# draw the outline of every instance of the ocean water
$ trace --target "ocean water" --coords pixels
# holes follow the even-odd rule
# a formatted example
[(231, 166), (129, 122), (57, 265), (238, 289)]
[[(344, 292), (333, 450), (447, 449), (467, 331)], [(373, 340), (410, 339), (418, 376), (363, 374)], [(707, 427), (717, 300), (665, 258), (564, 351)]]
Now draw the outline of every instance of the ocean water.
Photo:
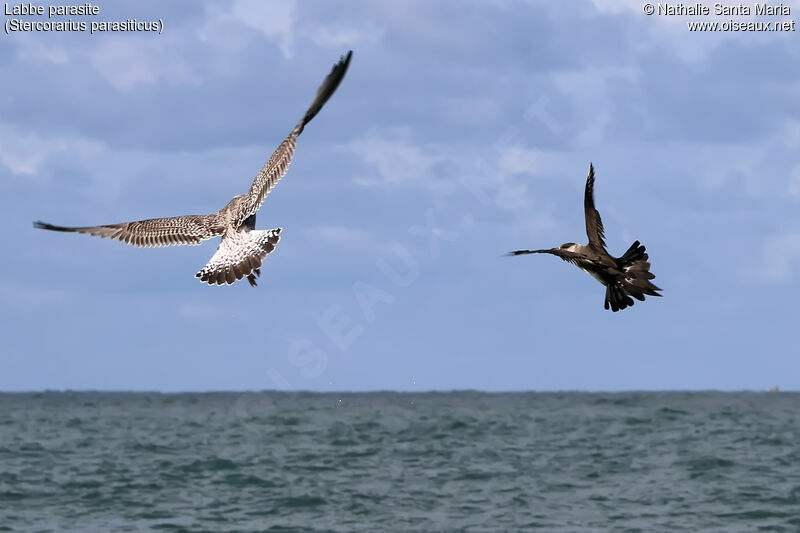
[(800, 393), (536, 393), (496, 394), (457, 392), (406, 394), (218, 393), (194, 394), (114, 393), (0, 394), (0, 531), (59, 532), (164, 531), (168, 532), (333, 531), (349, 532), (518, 531), (800, 531)]

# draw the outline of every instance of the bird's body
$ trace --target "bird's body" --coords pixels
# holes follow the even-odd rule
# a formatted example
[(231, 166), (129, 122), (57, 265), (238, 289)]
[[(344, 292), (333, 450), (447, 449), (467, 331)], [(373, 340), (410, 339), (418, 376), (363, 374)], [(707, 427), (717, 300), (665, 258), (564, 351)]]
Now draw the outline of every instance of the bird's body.
[(608, 253), (604, 240), (604, 230), (600, 214), (595, 208), (593, 191), (594, 181), (594, 171), (591, 163), (584, 193), (584, 203), (586, 230), (589, 242), (586, 246), (568, 242), (554, 249), (524, 250), (513, 251), (509, 255), (518, 255), (538, 253), (545, 253), (555, 255), (588, 273), (606, 287), (604, 307), (615, 312), (634, 305), (632, 297), (644, 302), (645, 295), (662, 296), (656, 292), (662, 290), (649, 281), (656, 276), (649, 272), (650, 265), (645, 247), (636, 240), (621, 257), (615, 258)]
[(263, 259), (274, 249), (280, 238), (281, 229), (255, 230), (256, 214), (270, 191), (287, 172), (294, 153), (297, 138), (335, 91), (347, 70), (353, 52), (349, 52), (335, 66), (319, 88), (314, 99), (301, 120), (279, 146), (254, 179), (249, 191), (243, 195), (236, 195), (218, 212), (206, 215), (189, 215), (98, 226), (78, 227), (58, 226), (38, 221), (34, 223), (34, 227), (47, 230), (83, 233), (117, 240), (134, 246), (153, 247), (176, 245), (196, 245), (210, 238), (221, 236), (222, 240), (211, 260), (195, 275), (202, 281), (211, 284), (231, 284), (245, 276), (254, 287)]

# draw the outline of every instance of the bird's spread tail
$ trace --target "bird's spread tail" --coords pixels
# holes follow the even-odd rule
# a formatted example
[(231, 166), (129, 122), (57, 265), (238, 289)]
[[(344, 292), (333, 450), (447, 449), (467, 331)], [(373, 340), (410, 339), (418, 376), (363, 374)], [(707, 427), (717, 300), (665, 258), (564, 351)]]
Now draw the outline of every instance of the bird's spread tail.
[(349, 51), (332, 69), (317, 91), (314, 99), (305, 114), (303, 118), (297, 125), (294, 132), (297, 136), (302, 132), (306, 124), (310, 122), (322, 108), (329, 98), (333, 95), (344, 76), (348, 68), (352, 55), (352, 51)]
[(632, 297), (640, 301), (645, 301), (645, 295), (654, 296), (662, 296), (657, 291), (663, 290), (651, 283), (655, 276), (649, 271), (650, 267), (649, 258), (644, 245), (641, 245), (639, 241), (635, 241), (627, 251), (617, 260), (620, 269), (624, 274), (624, 278), (608, 286), (606, 293), (605, 308), (616, 311), (633, 305)]
[(633, 306), (634, 303), (630, 296), (626, 293), (622, 283), (618, 281), (607, 285), (604, 306), (607, 311), (610, 308), (614, 313), (629, 306)]
[(232, 284), (246, 276), (252, 286), (256, 285), (256, 278), (254, 274), (260, 275), (260, 268), (265, 257), (274, 250), (280, 239), (281, 228), (266, 230), (252, 230), (236, 231), (225, 235), (216, 252), (206, 266), (195, 275), (202, 281), (214, 285)]

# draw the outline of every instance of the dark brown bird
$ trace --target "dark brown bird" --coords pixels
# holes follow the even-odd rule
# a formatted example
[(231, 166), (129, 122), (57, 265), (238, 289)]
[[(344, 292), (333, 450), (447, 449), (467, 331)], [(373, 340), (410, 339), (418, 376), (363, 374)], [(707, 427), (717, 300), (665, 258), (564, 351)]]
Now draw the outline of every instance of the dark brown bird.
[(540, 253), (552, 254), (576, 265), (606, 286), (604, 308), (614, 312), (634, 305), (632, 297), (641, 301), (645, 301), (645, 295), (663, 296), (655, 291), (663, 290), (649, 281), (656, 277), (651, 273), (645, 246), (636, 240), (620, 258), (614, 258), (607, 252), (604, 240), (604, 228), (599, 212), (595, 209), (593, 192), (594, 182), (594, 171), (591, 163), (585, 188), (584, 203), (586, 230), (589, 242), (586, 246), (573, 243), (566, 243), (557, 248), (534, 250), (520, 250), (512, 252), (508, 255), (518, 255)]
[(224, 207), (216, 213), (204, 215), (189, 215), (98, 226), (78, 227), (63, 227), (39, 221), (34, 222), (34, 227), (54, 231), (83, 233), (118, 240), (130, 245), (142, 247), (154, 247), (176, 245), (196, 245), (205, 240), (221, 236), (221, 242), (212, 258), (195, 276), (210, 285), (232, 284), (246, 276), (251, 286), (256, 286), (256, 275), (260, 275), (260, 268), (265, 257), (274, 250), (280, 238), (281, 229), (255, 230), (256, 213), (262, 205), (270, 191), (287, 172), (294, 153), (297, 138), (337, 89), (348, 68), (352, 54), (351, 50), (336, 63), (319, 88), (309, 108), (287, 137), (279, 146), (254, 179), (248, 192), (243, 195), (237, 195)]

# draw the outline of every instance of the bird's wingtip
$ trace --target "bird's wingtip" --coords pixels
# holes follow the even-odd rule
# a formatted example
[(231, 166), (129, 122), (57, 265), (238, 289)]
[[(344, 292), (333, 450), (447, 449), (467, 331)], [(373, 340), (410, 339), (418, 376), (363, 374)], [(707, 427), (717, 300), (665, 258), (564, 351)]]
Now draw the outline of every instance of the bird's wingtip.
[(505, 255), (508, 256), (515, 256), (528, 254), (545, 253), (551, 253), (551, 251), (549, 250), (517, 250), (515, 251), (509, 252)]
[(348, 50), (346, 54), (340, 56), (340, 60), (334, 68), (343, 68), (346, 70), (350, 63), (353, 52), (352, 50)]
[(78, 228), (67, 227), (55, 225), (38, 220), (33, 222), (33, 227), (37, 229), (41, 229), (54, 231), (65, 232), (75, 232)]

